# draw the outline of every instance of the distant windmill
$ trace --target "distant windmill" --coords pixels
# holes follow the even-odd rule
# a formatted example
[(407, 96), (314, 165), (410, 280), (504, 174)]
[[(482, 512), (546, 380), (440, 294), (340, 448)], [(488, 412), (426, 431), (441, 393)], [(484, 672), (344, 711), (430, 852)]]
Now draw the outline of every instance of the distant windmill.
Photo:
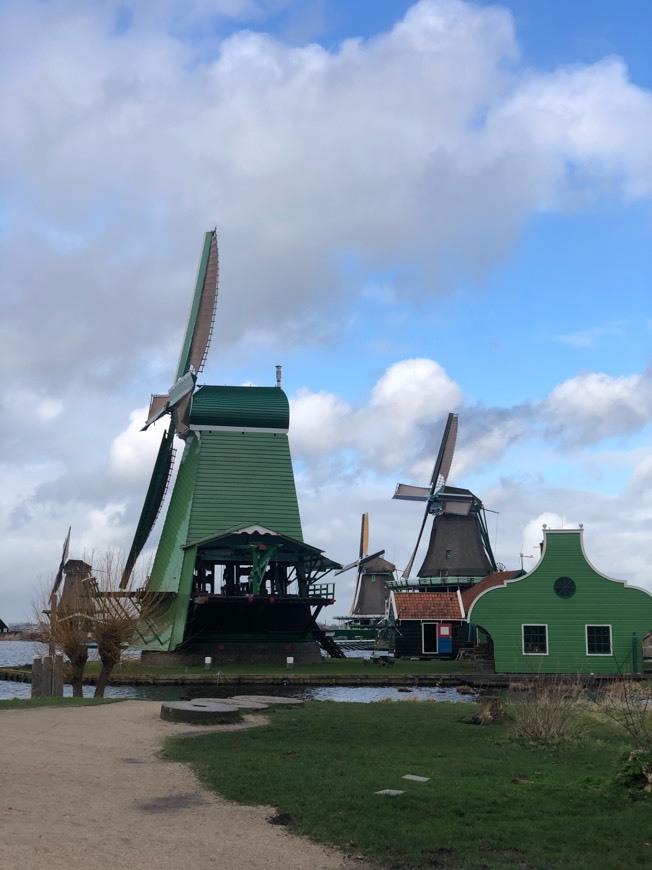
[(358, 569), (354, 594), (350, 612), (350, 617), (371, 618), (379, 618), (384, 616), (389, 592), (386, 583), (394, 580), (395, 566), (382, 558), (385, 549), (368, 555), (369, 525), (368, 513), (362, 515), (361, 525), (359, 555), (357, 560), (342, 568), (337, 574), (341, 574), (355, 567)]
[(435, 464), (432, 473), (429, 487), (398, 484), (393, 497), (401, 500), (422, 501), (426, 504), (415, 547), (402, 575), (402, 580), (407, 580), (410, 576), (428, 518), (433, 516), (433, 523), (427, 552), (418, 574), (418, 578), (481, 577), (498, 569), (492, 552), (481, 500), (470, 491), (446, 485), (452, 464), (458, 428), (458, 415), (449, 413)]

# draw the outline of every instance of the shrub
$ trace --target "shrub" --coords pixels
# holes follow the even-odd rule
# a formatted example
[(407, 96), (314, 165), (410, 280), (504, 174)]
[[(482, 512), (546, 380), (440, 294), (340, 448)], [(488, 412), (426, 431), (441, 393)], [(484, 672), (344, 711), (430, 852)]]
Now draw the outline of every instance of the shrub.
[(580, 703), (583, 697), (583, 688), (576, 683), (551, 682), (541, 677), (529, 690), (510, 699), (514, 722), (514, 735), (523, 740), (544, 743), (551, 743), (563, 740), (576, 740), (582, 735), (583, 723), (580, 713)]
[(625, 756), (616, 775), (616, 783), (626, 788), (632, 796), (641, 797), (644, 793), (652, 794), (652, 752), (638, 749), (631, 752)]

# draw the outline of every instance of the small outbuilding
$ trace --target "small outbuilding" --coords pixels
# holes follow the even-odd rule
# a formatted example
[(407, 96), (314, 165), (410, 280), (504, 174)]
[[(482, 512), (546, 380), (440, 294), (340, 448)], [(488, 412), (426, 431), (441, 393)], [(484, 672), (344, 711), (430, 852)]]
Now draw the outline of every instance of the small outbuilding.
[(652, 632), (652, 594), (602, 574), (591, 565), (584, 552), (582, 528), (557, 530), (545, 529), (541, 560), (531, 572), (497, 583), (479, 584), (465, 593), (466, 619), (489, 635), (493, 646), (496, 673), (536, 673), (595, 674), (637, 673), (643, 671), (643, 651), (647, 638)]
[(460, 648), (467, 645), (468, 635), (468, 627), (465, 621), (460, 591), (450, 592), (392, 591), (390, 595), (389, 606), (390, 621), (395, 625), (395, 646), (394, 650), (396, 657), (455, 657)]
[(6, 623), (1, 619), (0, 620), (0, 634), (3, 634), (8, 633), (8, 627)]

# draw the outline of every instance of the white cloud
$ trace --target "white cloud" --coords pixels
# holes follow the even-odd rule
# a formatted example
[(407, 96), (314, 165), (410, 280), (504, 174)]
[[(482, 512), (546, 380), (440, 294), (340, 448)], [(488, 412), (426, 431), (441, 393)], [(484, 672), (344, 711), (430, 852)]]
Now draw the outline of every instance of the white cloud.
[(147, 418), (148, 410), (145, 406), (134, 410), (129, 415), (129, 424), (127, 429), (117, 435), (111, 445), (109, 457), (109, 473), (119, 480), (141, 481), (149, 478), (162, 436), (162, 428), (151, 425), (146, 431), (142, 431), (144, 422)]
[[(292, 421), (291, 436), (294, 455), (302, 459), (315, 459), (321, 455), (332, 456), (342, 450), (354, 452), (360, 464), (387, 471), (413, 464), (423, 450), (423, 429), (441, 418), (461, 402), (461, 392), (439, 364), (430, 359), (411, 359), (394, 363), (379, 379), (373, 387), (367, 404), (352, 407), (333, 394), (323, 392), (313, 393), (303, 388), (292, 400)], [(436, 445), (427, 444), (428, 461), (432, 466)]]
[(559, 434), (562, 439), (570, 443), (579, 442), (589, 443), (642, 428), (652, 418), (652, 381), (648, 374), (615, 377), (602, 373), (585, 372), (555, 387), (542, 407), (550, 419), (550, 424)]
[(632, 472), (629, 482), (629, 486), (632, 492), (640, 494), (646, 493), (652, 498), (652, 453), (649, 452), (641, 461), (636, 464)]
[(299, 391), (291, 401), (291, 436), (293, 453), (299, 458), (308, 459), (321, 456), (335, 451), (344, 444), (347, 438), (347, 424), (351, 418), (351, 410), (345, 402), (334, 394), (325, 392), (314, 393), (304, 388)]
[(32, 389), (24, 387), (19, 389), (9, 387), (4, 394), (4, 400), (7, 410), (7, 418), (23, 425), (29, 424), (44, 425), (56, 420), (64, 410), (64, 402), (59, 398), (48, 394), (45, 390), (36, 388)]
[[(103, 390), (169, 339), (186, 310), (177, 300), (179, 288), (187, 286), (198, 233), (217, 222), (229, 253), (222, 270), (232, 292), (225, 300), (222, 342), (271, 327), (298, 343), (320, 338), (315, 310), (343, 296), (336, 251), (353, 249), (373, 268), (395, 267), (410, 259), (416, 266), (402, 293), (447, 293), (458, 274), (482, 275), (505, 255), (533, 208), (567, 208), (580, 179), (587, 195), (608, 187), (628, 198), (650, 193), (649, 133), (652, 123), (650, 95), (629, 83), (623, 64), (615, 60), (546, 74), (522, 75), (511, 16), (503, 9), (443, 0), (418, 2), (392, 30), (371, 40), (350, 40), (331, 52), (317, 45), (292, 47), (261, 33), (239, 32), (207, 49), (168, 30), (170, 3), (157, 15), (136, 13), (137, 26), (118, 36), (114, 30), (115, 5), (89, 6), (78, 2), (39, 4), (25, 0), (0, 7), (0, 145), (9, 185), (6, 205), (11, 221), (1, 254), (25, 305), (2, 338), (28, 363), (22, 377), (48, 362), (50, 373), (80, 378), (74, 363), (84, 359), (84, 374), (104, 373)], [(156, 307), (160, 329), (143, 329)], [(101, 332), (87, 326), (101, 316)], [(195, 4), (189, 19), (206, 13)]]

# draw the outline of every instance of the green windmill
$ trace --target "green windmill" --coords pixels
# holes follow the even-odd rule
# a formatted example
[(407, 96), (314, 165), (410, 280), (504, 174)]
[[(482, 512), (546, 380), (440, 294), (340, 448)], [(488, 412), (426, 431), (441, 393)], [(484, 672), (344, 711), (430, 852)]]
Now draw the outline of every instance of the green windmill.
[(210, 655), (214, 662), (284, 661), (291, 656), (296, 662), (319, 660), (322, 637), (316, 622), (320, 609), (334, 601), (334, 584), (322, 582), (326, 574), (342, 566), (325, 557), (321, 550), (304, 543), (289, 445), (289, 402), (280, 385), (280, 366), (276, 367), (276, 386), (268, 387), (197, 386), (197, 375), (202, 371), (212, 334), (217, 297), (218, 255), (216, 232), (206, 232), (197, 281), (174, 384), (167, 393), (152, 396), (146, 428), (167, 415), (170, 419), (160, 446), (123, 577), (125, 586), (162, 506), (173, 468), (175, 436), (183, 442), (183, 452), (167, 506), (166, 513), (148, 584), (149, 590), (159, 593), (167, 616), (165, 632), (147, 639), (148, 656), (161, 651), (183, 654), (184, 661), (201, 662)]

